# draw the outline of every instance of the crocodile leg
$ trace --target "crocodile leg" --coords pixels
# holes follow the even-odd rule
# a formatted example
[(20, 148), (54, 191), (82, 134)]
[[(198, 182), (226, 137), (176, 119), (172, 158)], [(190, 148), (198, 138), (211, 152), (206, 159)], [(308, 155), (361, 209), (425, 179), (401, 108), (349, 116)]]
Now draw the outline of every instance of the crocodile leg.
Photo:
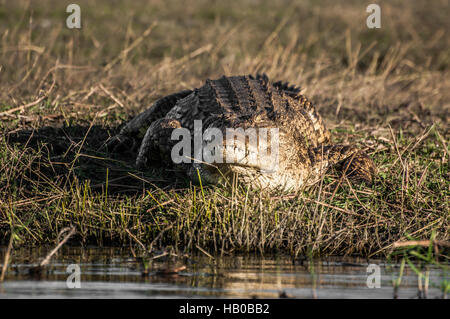
[(312, 163), (313, 171), (318, 176), (332, 166), (335, 167), (352, 180), (356, 182), (364, 182), (371, 185), (376, 171), (375, 166), (371, 158), (366, 154), (364, 152), (353, 146), (337, 145), (323, 145), (315, 148), (310, 148), (309, 152)]
[(192, 93), (192, 90), (185, 90), (164, 97), (158, 100), (150, 107), (135, 117), (125, 125), (117, 135), (109, 139), (106, 143), (107, 149), (113, 152), (118, 152), (123, 148), (130, 149), (130, 145), (134, 146), (136, 144), (135, 138), (142, 138), (146, 129), (156, 120), (162, 118), (174, 107), (177, 102)]
[(154, 160), (171, 161), (170, 156), (172, 147), (177, 141), (172, 140), (171, 136), (173, 129), (182, 127), (178, 120), (162, 118), (153, 122), (147, 130), (140, 147), (136, 162), (136, 166), (139, 168), (145, 167), (150, 160)]

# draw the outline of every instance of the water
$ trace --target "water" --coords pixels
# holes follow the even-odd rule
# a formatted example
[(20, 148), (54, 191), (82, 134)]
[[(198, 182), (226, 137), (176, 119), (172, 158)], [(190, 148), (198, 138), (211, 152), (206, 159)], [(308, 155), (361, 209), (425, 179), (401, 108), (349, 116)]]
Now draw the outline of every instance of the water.
[[(148, 263), (148, 273), (143, 275), (144, 267), (142, 261), (133, 257), (130, 249), (116, 248), (91, 248), (87, 249), (64, 247), (54, 256), (44, 272), (38, 277), (29, 275), (30, 269), (38, 264), (49, 251), (49, 248), (42, 248), (14, 250), (5, 280), (0, 286), (0, 298), (187, 298), (278, 298), (282, 292), (292, 298), (393, 298), (392, 276), (399, 273), (398, 265), (389, 271), (385, 261), (353, 258), (333, 258), (315, 259), (312, 264), (307, 261), (293, 263), (289, 256), (228, 256), (211, 259), (207, 256), (186, 257), (163, 256)], [(417, 275), (407, 266), (398, 294), (398, 298), (417, 298), (418, 286)], [(431, 267), (428, 298), (442, 297), (440, 286), (444, 279), (449, 279), (439, 267)], [(367, 272), (368, 263), (380, 266), (381, 280), (381, 288), (367, 288), (367, 278), (373, 271)], [(80, 266), (80, 288), (69, 288), (67, 282), (68, 277), (72, 272), (67, 272), (67, 267), (72, 263)], [(163, 274), (169, 270), (182, 266), (187, 268), (175, 274)], [(0, 261), (4, 260), (5, 248), (0, 248)]]

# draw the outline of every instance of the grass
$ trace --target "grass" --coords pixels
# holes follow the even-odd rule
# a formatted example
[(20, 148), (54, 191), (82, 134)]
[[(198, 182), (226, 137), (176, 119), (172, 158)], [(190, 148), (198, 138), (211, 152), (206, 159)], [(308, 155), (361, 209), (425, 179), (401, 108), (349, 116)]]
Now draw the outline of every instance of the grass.
[[(418, 288), (418, 299), (424, 299), (428, 298), (428, 290), (429, 286), (434, 285), (441, 289), (442, 293), (442, 298), (446, 300), (450, 285), (448, 275), (449, 270), (448, 255), (440, 255), (440, 250), (438, 246), (438, 241), (435, 240), (435, 233), (432, 232), (430, 240), (426, 241), (416, 241), (412, 240), (395, 244), (396, 248), (387, 258), (389, 262), (388, 267), (389, 272), (395, 274), (396, 263), (390, 265), (390, 260), (396, 260), (401, 259), (398, 275), (393, 275), (392, 284), (394, 289), (393, 293), (394, 299), (398, 299), (398, 293), (402, 280), (406, 263), (417, 276)], [(430, 283), (430, 265), (438, 269), (442, 270), (442, 280), (438, 285), (435, 283)], [(440, 243), (447, 246), (449, 243)]]
[[(15, 246), (38, 245), (54, 243), (60, 230), (73, 224), (78, 232), (70, 241), (75, 244), (130, 245), (150, 249), (170, 246), (188, 251), (200, 250), (225, 254), (250, 251), (287, 253), (292, 254), (381, 256), (391, 254), (394, 242), (411, 238), (449, 240), (449, 138), (450, 75), (448, 1), (382, 2), (382, 29), (366, 28), (366, 2), (352, 1), (218, 1), (198, 0), (185, 5), (175, 1), (114, 1), (78, 1), (82, 11), (82, 30), (70, 30), (65, 27), (65, 4), (58, 1), (5, 1), (0, 9), (0, 84), (0, 241), (6, 245), (13, 233)], [(123, 122), (147, 107), (159, 97), (172, 92), (200, 86), (207, 77), (265, 72), (273, 79), (281, 79), (300, 85), (322, 114), (336, 142), (357, 144), (371, 155), (379, 170), (373, 187), (354, 185), (331, 171), (315, 186), (295, 194), (270, 194), (248, 190), (242, 185), (228, 189), (190, 184), (182, 173), (157, 166), (141, 173), (132, 166), (136, 154), (121, 154), (118, 158), (98, 150), (104, 141), (117, 132)]]

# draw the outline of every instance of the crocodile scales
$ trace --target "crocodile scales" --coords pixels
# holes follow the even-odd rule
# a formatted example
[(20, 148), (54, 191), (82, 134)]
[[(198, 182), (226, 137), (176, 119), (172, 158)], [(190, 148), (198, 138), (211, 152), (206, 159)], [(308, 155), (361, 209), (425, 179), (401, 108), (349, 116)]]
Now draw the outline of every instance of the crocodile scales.
[[(334, 166), (344, 171), (352, 179), (371, 183), (375, 172), (373, 161), (365, 153), (354, 146), (331, 144), (330, 133), (312, 103), (301, 93), (299, 88), (280, 81), (271, 83), (266, 75), (224, 76), (216, 80), (207, 80), (202, 87), (191, 90), (186, 90), (166, 96), (158, 100), (149, 108), (128, 122), (119, 133), (108, 141), (108, 148), (114, 152), (119, 152), (133, 145), (140, 145), (136, 161), (137, 168), (143, 169), (153, 161), (162, 161), (173, 164), (171, 160), (171, 150), (178, 141), (171, 138), (172, 131), (177, 128), (184, 128), (194, 132), (194, 120), (202, 120), (203, 133), (207, 128), (214, 127), (225, 132), (225, 128), (278, 128), (278, 167), (276, 172), (266, 173), (261, 169), (261, 163), (250, 159), (236, 163), (211, 163), (194, 162), (190, 164), (177, 164), (187, 170), (187, 174), (195, 181), (200, 180), (205, 183), (218, 183), (232, 176), (238, 176), (238, 180), (250, 186), (271, 190), (297, 190), (317, 182), (328, 168)], [(224, 157), (228, 156), (226, 147), (219, 150), (224, 152)]]

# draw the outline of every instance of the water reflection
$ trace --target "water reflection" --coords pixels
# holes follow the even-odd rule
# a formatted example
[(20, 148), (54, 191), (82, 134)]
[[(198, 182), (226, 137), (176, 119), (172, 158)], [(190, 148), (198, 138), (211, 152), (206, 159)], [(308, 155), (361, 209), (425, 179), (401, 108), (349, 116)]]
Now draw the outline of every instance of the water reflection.
[[(197, 297), (202, 298), (214, 297), (237, 298), (277, 298), (281, 295), (297, 298), (392, 298), (393, 290), (391, 282), (392, 274), (386, 267), (386, 263), (381, 260), (370, 260), (355, 258), (327, 258), (313, 261), (299, 260), (293, 261), (289, 256), (228, 256), (212, 259), (206, 256), (188, 257), (164, 256), (144, 263), (138, 258), (133, 258), (129, 250), (121, 248), (90, 248), (86, 249), (66, 247), (62, 248), (39, 278), (30, 276), (28, 271), (44, 257), (49, 249), (45, 247), (15, 250), (4, 283), (0, 284), (0, 298), (171, 298)], [(417, 298), (417, 275), (410, 269), (406, 269), (399, 292), (399, 298)], [(441, 269), (431, 267), (429, 298), (441, 297), (442, 293), (438, 286), (446, 278)], [(68, 289), (66, 282), (69, 275), (66, 271), (69, 264), (79, 264), (81, 271), (81, 289)], [(369, 263), (379, 265), (381, 269), (381, 288), (367, 288), (367, 267)], [(5, 251), (4, 247), (0, 251), (0, 260), (3, 261)]]

